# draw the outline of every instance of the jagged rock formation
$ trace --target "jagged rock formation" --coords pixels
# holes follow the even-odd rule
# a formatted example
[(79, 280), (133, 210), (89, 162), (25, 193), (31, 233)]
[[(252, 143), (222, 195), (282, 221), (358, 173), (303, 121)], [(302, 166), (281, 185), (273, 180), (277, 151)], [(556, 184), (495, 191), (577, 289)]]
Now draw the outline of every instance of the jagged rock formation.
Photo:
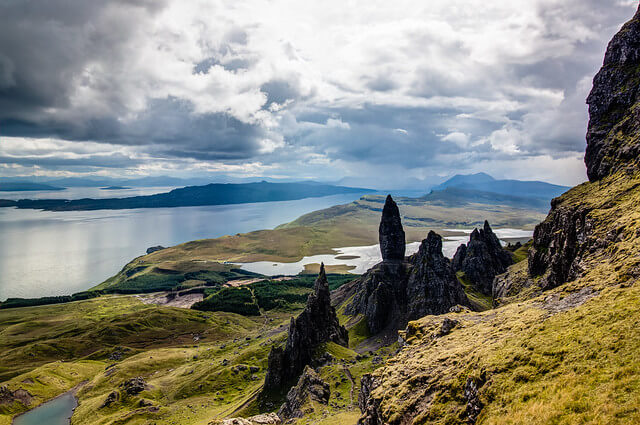
[(280, 391), (287, 388), (303, 372), (304, 368), (312, 362), (315, 351), (321, 343), (332, 342), (348, 347), (348, 334), (345, 328), (339, 324), (335, 311), (331, 304), (330, 292), (323, 264), (321, 267), (320, 272), (316, 280), (313, 293), (309, 295), (305, 309), (296, 319), (292, 318), (290, 324), (287, 342), (285, 348), (275, 347), (271, 350), (268, 360), (268, 368), (263, 391)]
[(328, 404), (331, 392), (329, 384), (322, 380), (318, 374), (310, 367), (306, 366), (303, 373), (300, 377), (296, 386), (291, 388), (287, 395), (285, 403), (281, 407), (277, 415), (283, 420), (302, 417), (306, 414), (313, 412), (313, 407), (310, 406), (310, 401), (326, 405)]
[(486, 220), (482, 229), (476, 229), (471, 233), (470, 240), (466, 246), (461, 245), (458, 249), (452, 260), (452, 265), (455, 271), (462, 271), (469, 280), (478, 291), (486, 295), (492, 295), (492, 289), (495, 276), (504, 273), (509, 266), (513, 264), (513, 258), (504, 248)]
[[(442, 237), (431, 231), (422, 243), (417, 253), (402, 261), (398, 261), (397, 256), (390, 260), (389, 256), (362, 276), (339, 290), (337, 297), (344, 299), (353, 299), (346, 307), (345, 313), (352, 316), (363, 315), (366, 319), (369, 331), (373, 334), (385, 333), (390, 334), (405, 327), (408, 321), (430, 314), (441, 314), (446, 312), (453, 306), (459, 304), (465, 305), (469, 304), (463, 289), (450, 266), (449, 260), (442, 255)], [(395, 204), (388, 196), (380, 227), (381, 251), (384, 240), (389, 247), (389, 241), (394, 240), (400, 242), (398, 235), (402, 235), (402, 241), (404, 245), (404, 235)], [(389, 231), (390, 235), (384, 234), (385, 229)], [(392, 227), (389, 222), (395, 223)]]
[(405, 257), (406, 244), (405, 239), (405, 233), (402, 226), (400, 214), (397, 205), (390, 195), (388, 195), (382, 213), (382, 218), (379, 227), (379, 235), (380, 245), (383, 261), (403, 261)]
[(587, 100), (589, 107), (589, 121), (585, 161), (590, 182), (602, 179), (620, 169), (628, 169), (634, 172), (640, 171), (639, 165), (640, 157), (640, 111), (638, 102), (640, 94), (640, 9), (636, 14), (609, 43), (602, 68), (594, 79), (593, 88)]

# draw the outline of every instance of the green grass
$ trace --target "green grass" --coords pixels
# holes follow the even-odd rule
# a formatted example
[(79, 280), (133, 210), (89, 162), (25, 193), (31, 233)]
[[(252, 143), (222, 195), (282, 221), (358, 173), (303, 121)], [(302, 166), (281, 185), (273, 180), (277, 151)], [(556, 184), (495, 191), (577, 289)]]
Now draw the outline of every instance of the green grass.
[(203, 311), (222, 311), (239, 314), (247, 316), (256, 316), (260, 315), (260, 310), (256, 302), (250, 289), (246, 287), (223, 287), (209, 290), (213, 291), (202, 301), (195, 303), (192, 307), (192, 309)]
[(492, 308), (493, 301), (491, 296), (486, 295), (476, 290), (472, 284), (466, 276), (464, 272), (460, 271), (456, 273), (456, 275), (458, 280), (462, 285), (466, 295), (475, 310), (482, 311), (488, 310)]

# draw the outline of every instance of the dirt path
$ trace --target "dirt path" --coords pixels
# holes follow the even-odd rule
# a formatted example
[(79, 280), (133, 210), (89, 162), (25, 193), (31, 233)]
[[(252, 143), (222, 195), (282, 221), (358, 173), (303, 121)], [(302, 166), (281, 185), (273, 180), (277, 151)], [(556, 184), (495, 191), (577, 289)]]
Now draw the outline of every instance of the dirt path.
[(350, 371), (347, 366), (343, 365), (343, 370), (345, 374), (351, 383), (350, 396), (350, 403), (353, 407), (354, 403), (354, 393), (355, 385), (356, 387), (355, 381)]

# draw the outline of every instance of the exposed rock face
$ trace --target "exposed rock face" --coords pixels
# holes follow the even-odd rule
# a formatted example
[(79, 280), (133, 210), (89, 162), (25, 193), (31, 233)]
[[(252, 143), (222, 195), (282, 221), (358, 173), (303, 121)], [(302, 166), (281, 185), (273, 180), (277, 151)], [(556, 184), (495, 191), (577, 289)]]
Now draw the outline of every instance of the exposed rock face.
[(268, 360), (268, 368), (263, 389), (268, 391), (284, 389), (300, 376), (305, 367), (311, 363), (315, 350), (320, 344), (331, 341), (344, 346), (348, 346), (348, 334), (345, 328), (339, 324), (334, 308), (332, 307), (328, 283), (323, 265), (321, 265), (320, 273), (314, 285), (314, 292), (309, 296), (305, 309), (296, 319), (292, 318), (290, 324), (287, 342), (284, 349), (276, 347), (271, 350)]
[(301, 417), (308, 413), (312, 413), (313, 409), (310, 405), (310, 401), (326, 405), (328, 404), (330, 396), (330, 388), (329, 384), (322, 380), (316, 372), (308, 366), (306, 366), (303, 373), (300, 377), (296, 386), (291, 388), (287, 395), (285, 403), (281, 407), (278, 413), (279, 417), (284, 420)]
[[(640, 158), (640, 61), (640, 8), (633, 19), (625, 25), (609, 44), (602, 69), (595, 78), (593, 89), (588, 99), (590, 119), (587, 137), (587, 148), (585, 159), (590, 181), (596, 181), (621, 170), (630, 171), (632, 175), (640, 172), (638, 165)], [(561, 197), (553, 200), (551, 212), (545, 221), (535, 228), (533, 245), (529, 252), (528, 262), (530, 275), (537, 277), (542, 289), (549, 289), (581, 276), (584, 271), (583, 258), (610, 245), (618, 236), (618, 230), (612, 229), (613, 234), (598, 238), (595, 234), (599, 226), (591, 215), (595, 204), (586, 202), (565, 203)]]
[(601, 179), (619, 170), (628, 168), (639, 172), (640, 150), (640, 107), (638, 103), (640, 94), (640, 8), (635, 15), (610, 42), (606, 53), (603, 66), (594, 79), (593, 88), (587, 100), (590, 118), (587, 135), (587, 148), (585, 158), (589, 180), (593, 182)]
[(467, 250), (467, 245), (463, 244), (461, 244), (457, 249), (451, 261), (452, 268), (456, 271), (462, 270), (463, 265), (463, 261), (466, 256)]
[(9, 390), (6, 386), (0, 386), (0, 406), (5, 405), (10, 405), (15, 402), (19, 402), (25, 406), (30, 406), (33, 396), (27, 391), (23, 389), (18, 389), (14, 391)]
[(423, 240), (417, 253), (409, 258), (409, 262), (412, 266), (407, 283), (407, 321), (416, 319), (429, 314), (444, 314), (452, 307), (456, 305), (468, 305), (469, 303), (462, 287), (458, 281), (448, 259), (442, 254), (442, 238), (432, 230), (428, 235), (427, 239)]
[(383, 261), (403, 261), (405, 257), (406, 244), (405, 239), (405, 233), (402, 226), (399, 210), (396, 204), (390, 195), (388, 195), (385, 204), (383, 208), (382, 217), (379, 227), (379, 238)]
[(147, 255), (152, 253), (166, 249), (164, 246), (158, 245), (157, 246), (149, 247), (146, 251), (146, 253)]
[(468, 300), (449, 263), (442, 253), (442, 238), (434, 232), (430, 232), (427, 239), (423, 240), (418, 252), (403, 262), (392, 262), (384, 261), (375, 266), (345, 289), (354, 292), (353, 300), (344, 311), (353, 316), (360, 314), (365, 315), (370, 333), (375, 334), (402, 329), (406, 326), (407, 322), (429, 314), (442, 314), (448, 312), (451, 307), (458, 304), (469, 305)]
[(361, 382), (361, 389), (358, 402), (360, 409), (363, 415), (358, 421), (358, 425), (383, 425), (385, 422), (380, 411), (380, 401), (372, 397), (372, 391), (379, 386), (379, 381), (370, 374), (362, 375)]
[(470, 240), (465, 248), (459, 247), (452, 261), (452, 265), (456, 271), (463, 271), (467, 277), (477, 290), (486, 295), (492, 295), (492, 287), (495, 276), (504, 273), (509, 266), (513, 264), (513, 260), (509, 252), (504, 249), (499, 240), (492, 230), (488, 222), (486, 220), (482, 229), (476, 229), (471, 233)]
[(590, 240), (589, 236), (595, 226), (588, 217), (589, 207), (569, 205), (558, 205), (555, 199), (551, 211), (546, 220), (537, 226), (534, 232), (534, 241), (529, 253), (528, 259), (529, 273), (533, 276), (541, 276), (539, 282), (542, 290), (553, 288), (565, 282), (579, 277), (583, 271), (580, 265), (580, 259), (584, 253), (589, 251)]

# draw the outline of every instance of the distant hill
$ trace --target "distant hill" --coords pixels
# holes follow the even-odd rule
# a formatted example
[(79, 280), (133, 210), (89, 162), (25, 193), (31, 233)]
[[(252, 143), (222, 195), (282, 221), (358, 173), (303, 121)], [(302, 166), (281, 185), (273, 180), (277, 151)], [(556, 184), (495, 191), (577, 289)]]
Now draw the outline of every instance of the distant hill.
[(515, 208), (523, 208), (543, 212), (547, 212), (550, 204), (550, 198), (529, 197), (525, 197), (492, 192), (487, 192), (475, 189), (471, 190), (457, 187), (449, 187), (442, 190), (435, 190), (421, 198), (423, 200), (433, 204), (451, 207), (472, 203), (480, 204), (499, 205), (503, 205)]
[(499, 194), (515, 196), (522, 198), (535, 198), (547, 201), (562, 194), (567, 191), (570, 187), (557, 185), (539, 181), (498, 180), (485, 173), (479, 173), (468, 175), (457, 175), (453, 177), (441, 184), (432, 188), (433, 191), (440, 191), (449, 188), (455, 188), (472, 191), (490, 192)]
[(24, 181), (0, 181), (0, 192), (23, 191), (56, 191), (65, 190), (62, 187), (58, 187), (46, 184), (36, 183)]
[(276, 183), (260, 182), (241, 184), (211, 184), (203, 186), (191, 186), (173, 190), (169, 192), (146, 196), (139, 196), (123, 198), (64, 200), (55, 199), (4, 201), (0, 200), (0, 206), (13, 206), (24, 209), (39, 209), (53, 211), (116, 209), (154, 208), (192, 206), (221, 205), (292, 200), (349, 193), (368, 193), (373, 191), (365, 189), (308, 183)]

